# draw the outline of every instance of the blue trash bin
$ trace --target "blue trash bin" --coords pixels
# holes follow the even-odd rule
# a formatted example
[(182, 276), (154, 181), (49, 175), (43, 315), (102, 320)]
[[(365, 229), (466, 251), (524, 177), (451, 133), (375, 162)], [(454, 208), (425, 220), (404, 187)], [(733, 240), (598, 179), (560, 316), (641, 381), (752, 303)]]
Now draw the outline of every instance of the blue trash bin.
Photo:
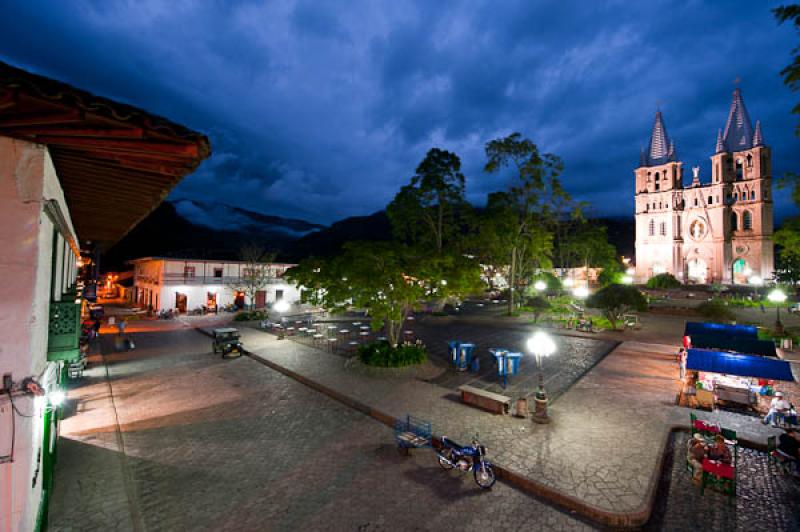
[(470, 364), (472, 357), (474, 351), (475, 345), (471, 343), (463, 343), (459, 345), (457, 366), (460, 371), (466, 371)]
[(458, 361), (460, 342), (456, 341), (448, 341), (449, 350), (451, 358), (451, 361), (454, 366), (458, 366)]

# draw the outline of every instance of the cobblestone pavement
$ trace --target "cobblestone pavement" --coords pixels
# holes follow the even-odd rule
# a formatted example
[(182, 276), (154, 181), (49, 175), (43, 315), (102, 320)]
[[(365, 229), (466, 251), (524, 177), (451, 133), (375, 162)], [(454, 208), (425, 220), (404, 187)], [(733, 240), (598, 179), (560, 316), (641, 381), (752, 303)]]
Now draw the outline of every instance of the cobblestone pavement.
[(777, 466), (769, 463), (768, 454), (748, 449), (740, 449), (738, 457), (737, 492), (735, 502), (731, 502), (725, 495), (708, 488), (703, 496), (699, 488), (691, 483), (691, 476), (686, 467), (685, 452), (688, 433), (675, 433), (670, 440), (671, 444), (660, 483), (658, 498), (651, 520), (645, 528), (652, 531), (669, 530), (693, 530), (716, 531), (747, 530), (794, 531), (800, 530), (800, 484), (780, 472)]
[(449, 528), (460, 530), (589, 530), (591, 525), (499, 482), (490, 492), (479, 490), (470, 477), (440, 470), (430, 451), (420, 450), (408, 459), (397, 454), (390, 429), (246, 357), (226, 361), (210, 353), (209, 340), (191, 329), (136, 334), (136, 351), (114, 354), (109, 338), (103, 344), (113, 398), (101, 363), (95, 363), (83, 385), (68, 394), (75, 413), (63, 421), (50, 518), (50, 530), (421, 530)]
[(401, 417), (408, 413), (432, 420), (435, 432), (465, 441), (476, 432), (493, 451), (493, 458), (498, 464), (527, 478), (533, 479), (558, 492), (580, 500), (602, 511), (625, 514), (646, 512), (657, 475), (656, 471), (670, 426), (688, 418), (688, 412), (673, 406), (678, 388), (671, 346), (625, 343), (607, 356), (556, 402), (551, 409), (553, 423), (540, 425), (506, 416), (495, 416), (461, 404), (452, 390), (412, 379), (372, 380), (347, 370), (342, 358), (292, 342), (282, 342), (260, 331), (247, 330), (242, 333), (245, 345), (257, 355), (392, 416)]
[[(413, 329), (416, 335), (425, 342), (431, 356), (436, 358), (443, 366), (449, 366), (451, 358), (448, 348), (448, 341), (455, 339), (476, 344), (474, 352), (480, 362), (480, 371), (477, 375), (469, 372), (447, 371), (431, 382), (454, 390), (464, 384), (515, 397), (532, 395), (537, 387), (538, 370), (533, 356), (526, 352), (525, 342), (535, 329), (532, 325), (500, 326), (461, 319), (427, 317), (423, 319), (417, 319)], [(574, 382), (590, 369), (616, 346), (617, 342), (552, 334), (557, 346), (555, 354), (543, 362), (544, 384), (550, 398), (554, 400), (564, 393)], [(497, 373), (496, 361), (487, 349), (500, 347), (523, 353), (519, 374), (509, 378), (508, 387), (504, 390), (501, 386)]]

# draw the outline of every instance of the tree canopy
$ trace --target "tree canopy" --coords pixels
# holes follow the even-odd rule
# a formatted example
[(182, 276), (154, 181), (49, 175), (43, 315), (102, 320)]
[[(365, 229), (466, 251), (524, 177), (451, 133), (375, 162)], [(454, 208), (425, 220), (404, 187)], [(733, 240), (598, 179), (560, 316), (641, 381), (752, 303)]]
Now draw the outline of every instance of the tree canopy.
[(639, 290), (634, 286), (618, 284), (611, 284), (601, 289), (587, 299), (587, 306), (600, 309), (605, 317), (610, 321), (613, 329), (617, 329), (617, 325), (622, 319), (625, 314), (631, 311), (644, 311), (647, 307), (647, 300)]

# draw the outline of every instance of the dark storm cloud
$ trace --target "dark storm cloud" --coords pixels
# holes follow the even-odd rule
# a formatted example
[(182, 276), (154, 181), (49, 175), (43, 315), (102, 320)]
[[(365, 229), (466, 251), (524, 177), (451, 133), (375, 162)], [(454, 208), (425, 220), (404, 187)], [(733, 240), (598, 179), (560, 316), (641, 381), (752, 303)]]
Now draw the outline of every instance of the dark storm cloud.
[[(723, 127), (735, 78), (739, 78), (752, 119), (761, 118), (767, 143), (773, 147), (776, 176), (800, 166), (800, 156), (789, 110), (796, 99), (782, 84), (778, 74), (797, 39), (790, 27), (777, 27), (767, 2), (498, 2), (248, 1), (233, 2), (145, 1), (45, 2), (20, 0), (0, 3), (0, 57), (12, 63), (148, 109), (210, 134), (215, 155), (178, 187), (173, 196), (216, 200), (276, 214), (329, 222), (346, 215), (369, 213), (384, 206), (408, 178), (429, 147), (438, 146), (457, 152), (463, 158), (470, 200), (483, 203), (487, 192), (505, 186), (504, 177), (482, 174), (484, 142), (517, 130), (566, 161), (565, 184), (577, 197), (591, 201), (596, 215), (631, 215), (634, 170), (640, 146), (645, 145), (658, 104), (686, 168), (699, 164), (706, 177), (717, 128)], [(788, 199), (778, 201), (778, 214), (789, 213)]]

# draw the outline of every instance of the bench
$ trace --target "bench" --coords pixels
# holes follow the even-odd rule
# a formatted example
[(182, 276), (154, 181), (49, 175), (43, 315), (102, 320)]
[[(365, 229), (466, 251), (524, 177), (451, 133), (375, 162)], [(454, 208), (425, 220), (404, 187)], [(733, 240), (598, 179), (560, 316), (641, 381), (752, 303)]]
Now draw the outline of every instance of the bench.
[(405, 420), (399, 419), (395, 421), (395, 438), (399, 450), (407, 454), (410, 449), (415, 448), (432, 447), (432, 426), (430, 422), (408, 415)]
[(458, 389), (461, 395), (461, 399), (463, 403), (472, 405), (487, 411), (501, 415), (506, 414), (510, 411), (511, 398), (467, 385), (461, 385)]

